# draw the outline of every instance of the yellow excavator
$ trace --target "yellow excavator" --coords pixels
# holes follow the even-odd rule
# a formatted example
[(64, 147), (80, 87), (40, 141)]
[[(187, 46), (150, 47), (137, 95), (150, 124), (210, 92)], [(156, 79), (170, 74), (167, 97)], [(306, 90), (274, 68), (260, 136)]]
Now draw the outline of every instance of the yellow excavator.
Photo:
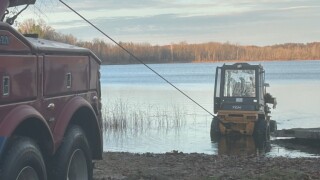
[(247, 63), (236, 63), (232, 65), (224, 65), (216, 68), (214, 99), (214, 112), (216, 115), (212, 120), (210, 133), (212, 140), (222, 135), (228, 135), (233, 133), (252, 136), (263, 137), (269, 139), (270, 133), (276, 131), (276, 123), (274, 120), (270, 120), (270, 108), (267, 104), (273, 104), (273, 108), (275, 108), (277, 103), (275, 98), (265, 91), (269, 84), (265, 83), (265, 71), (261, 65), (251, 65)]

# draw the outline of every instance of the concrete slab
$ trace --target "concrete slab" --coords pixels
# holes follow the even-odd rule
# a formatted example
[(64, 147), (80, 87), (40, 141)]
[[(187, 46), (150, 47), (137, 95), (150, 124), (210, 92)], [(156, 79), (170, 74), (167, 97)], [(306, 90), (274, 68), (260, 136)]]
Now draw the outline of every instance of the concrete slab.
[(320, 141), (320, 128), (295, 128), (291, 129), (287, 129), (277, 130), (275, 134), (276, 137), (290, 137), (306, 139), (319, 139)]

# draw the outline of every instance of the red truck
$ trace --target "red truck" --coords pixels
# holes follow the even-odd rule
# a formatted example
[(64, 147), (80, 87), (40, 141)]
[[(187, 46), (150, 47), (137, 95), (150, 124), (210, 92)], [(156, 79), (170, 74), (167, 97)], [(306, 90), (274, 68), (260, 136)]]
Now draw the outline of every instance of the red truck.
[[(100, 75), (99, 71), (101, 62), (90, 50), (70, 45), (37, 38), (25, 37), (5, 22), (0, 22), (0, 180), (44, 180), (48, 179), (57, 180), (82, 180), (92, 179), (93, 169), (92, 160), (102, 159), (101, 106)], [(4, 20), (7, 8), (20, 5), (32, 4), (36, 0), (0, 0), (0, 17)]]

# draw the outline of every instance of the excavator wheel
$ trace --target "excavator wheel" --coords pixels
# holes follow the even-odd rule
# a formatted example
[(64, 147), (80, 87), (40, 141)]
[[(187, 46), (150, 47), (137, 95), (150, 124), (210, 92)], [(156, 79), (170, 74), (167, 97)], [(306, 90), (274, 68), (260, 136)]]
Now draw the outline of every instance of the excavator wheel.
[(268, 122), (264, 119), (259, 119), (255, 124), (254, 132), (254, 136), (259, 139), (264, 140), (268, 140), (266, 141), (270, 140), (270, 127)]
[(219, 122), (219, 118), (215, 116), (212, 120), (211, 125), (210, 134), (212, 142), (213, 141), (218, 141), (220, 137), (221, 133), (220, 134)]
[(270, 131), (271, 133), (275, 133), (277, 130), (277, 125), (275, 120), (270, 120)]
[(270, 124), (264, 119), (259, 119), (256, 123), (255, 125), (254, 134), (253, 133), (254, 137), (255, 143), (260, 152), (269, 152), (271, 148), (270, 139)]

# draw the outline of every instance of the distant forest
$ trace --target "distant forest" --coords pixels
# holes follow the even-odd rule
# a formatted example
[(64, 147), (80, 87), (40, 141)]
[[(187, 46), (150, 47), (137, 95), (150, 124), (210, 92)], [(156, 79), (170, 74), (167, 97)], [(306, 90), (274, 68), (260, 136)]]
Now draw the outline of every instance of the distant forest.
[[(146, 63), (180, 63), (203, 62), (243, 61), (257, 61), (280, 60), (313, 60), (320, 59), (320, 42), (305, 43), (290, 43), (268, 46), (249, 46), (227, 43), (211, 42), (199, 44), (189, 44), (185, 42), (174, 44), (159, 46), (161, 45), (153, 45), (146, 43), (132, 43), (120, 42), (121, 45), (126, 48), (136, 56)], [(53, 28), (49, 26), (42, 20), (35, 21), (35, 20), (30, 19), (18, 24), (18, 31), (25, 34), (36, 33), (41, 38), (62, 42), (90, 49), (101, 59), (103, 64), (134, 64), (139, 63), (131, 57), (124, 51), (116, 45), (107, 42), (99, 39), (94, 39), (91, 41), (81, 41), (72, 35), (67, 35), (56, 32)]]

